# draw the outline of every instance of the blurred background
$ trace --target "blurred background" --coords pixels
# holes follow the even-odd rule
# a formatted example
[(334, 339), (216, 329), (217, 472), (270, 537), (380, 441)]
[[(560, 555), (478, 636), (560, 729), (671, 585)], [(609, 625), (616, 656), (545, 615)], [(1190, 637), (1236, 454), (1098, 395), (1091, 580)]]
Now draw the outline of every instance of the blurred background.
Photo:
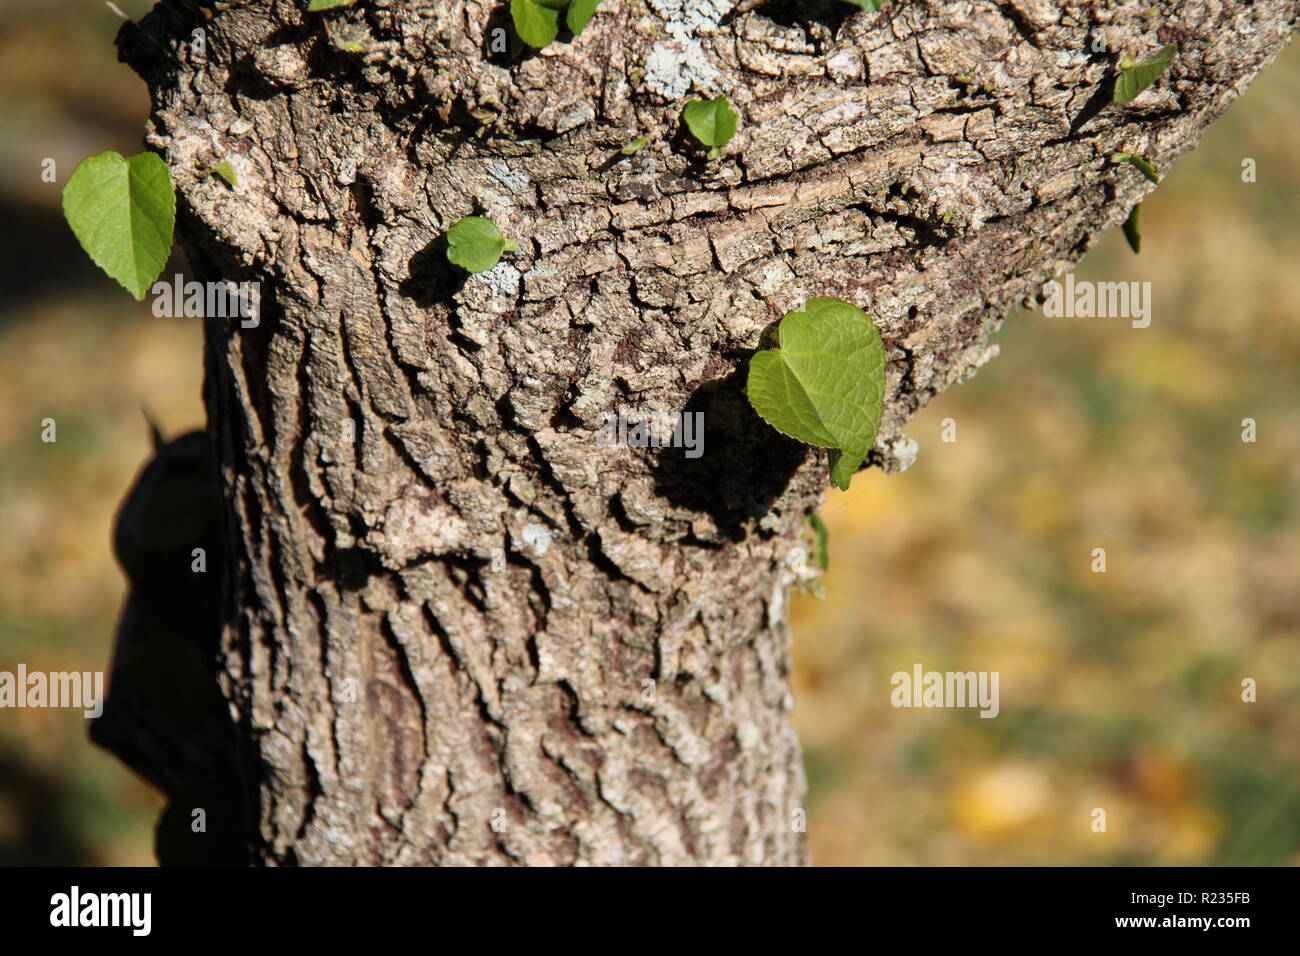
[[(905, 474), (860, 473), (847, 493), (832, 491), (822, 514), (831, 538), (823, 601), (805, 594), (794, 602), (796, 720), (806, 749), (810, 851), (818, 864), (1300, 864), (1300, 298), (1294, 292), (1300, 253), (1300, 48), (1290, 48), (1143, 204), (1144, 252), (1135, 257), (1114, 230), (1075, 272), (1078, 279), (1152, 282), (1153, 324), (1139, 331), (1120, 319), (1047, 319), (1041, 312), (1013, 313), (995, 340), (1003, 352), (968, 383), (941, 396), (912, 424), (921, 457)], [(106, 149), (138, 153), (149, 103), (142, 83), (114, 58), (117, 16), (96, 0), (0, 0), (0, 668), (13, 671), (21, 660), (45, 670), (105, 670), (125, 584), (108, 547), (114, 510), (150, 450), (146, 411), (169, 437), (202, 424), (199, 323), (154, 317), (90, 264), (60, 216), (60, 189), (81, 158)], [(110, 756), (89, 744), (79, 711), (5, 710), (0, 721), (0, 864), (150, 864), (159, 797)], [(1001, 715), (991, 721), (970, 710), (893, 709), (889, 676), (919, 663), (926, 670), (1000, 672)], [(129, 17), (143, 15), (151, 0), (116, 0)], [(58, 443), (40, 442), (40, 421), (57, 419)], [(1244, 677), (1258, 680), (1258, 703), (1241, 702)], [(1258, 182), (1241, 182), (1244, 157), (1256, 159)], [(1243, 417), (1257, 421), (1257, 442), (1241, 442)], [(58, 182), (40, 181), (44, 158), (57, 162)], [(1097, 547), (1106, 548), (1107, 573), (1090, 570)], [(1106, 832), (1093, 832), (1093, 808), (1106, 810)]]

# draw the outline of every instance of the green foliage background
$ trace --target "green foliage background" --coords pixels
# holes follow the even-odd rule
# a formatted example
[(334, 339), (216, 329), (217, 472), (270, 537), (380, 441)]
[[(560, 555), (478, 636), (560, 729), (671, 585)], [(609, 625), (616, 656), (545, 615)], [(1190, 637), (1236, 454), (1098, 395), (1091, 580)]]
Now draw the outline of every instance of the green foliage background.
[[(1144, 253), (1135, 258), (1114, 230), (1076, 272), (1079, 279), (1152, 281), (1156, 300), (1152, 327), (1016, 313), (996, 339), (1003, 352), (966, 385), (939, 397), (913, 425), (921, 456), (905, 475), (861, 474), (824, 508), (832, 555), (824, 602), (801, 596), (794, 606), (797, 720), (807, 750), (811, 850), (817, 863), (1300, 863), (1300, 301), (1295, 286), (1300, 250), (1300, 50), (1292, 47), (1170, 173), (1143, 208)], [(116, 60), (111, 42), (119, 21), (103, 6), (9, 0), (0, 39), (0, 629), (0, 668), (104, 669), (124, 586), (108, 546), (113, 511), (150, 449), (142, 407), (171, 435), (201, 424), (199, 325), (193, 320), (155, 318), (89, 263), (60, 217), (59, 191), (80, 158), (105, 149), (138, 153), (148, 104), (142, 84)], [(0, 863), (148, 864), (159, 797), (86, 739), (86, 720), (69, 711), (0, 711)], [(1001, 671), (1002, 716), (990, 721), (967, 711), (897, 710), (889, 706), (889, 675), (920, 661), (927, 669)], [(1258, 678), (1260, 702), (1239, 702), (1239, 680)], [(1089, 572), (1091, 548), (1107, 548), (1109, 573)], [(57, 418), (58, 444), (41, 444), (39, 421)], [(1259, 443), (1242, 445), (1239, 421), (1257, 419)], [(59, 182), (40, 182), (42, 158), (58, 160)], [(1092, 807), (1108, 809), (1107, 833), (1090, 831)], [(1241, 183), (1240, 162), (1255, 157), (1260, 181)], [(144, 13), (149, 0), (117, 0), (131, 17)], [(939, 441), (944, 418), (956, 421), (957, 442)]]

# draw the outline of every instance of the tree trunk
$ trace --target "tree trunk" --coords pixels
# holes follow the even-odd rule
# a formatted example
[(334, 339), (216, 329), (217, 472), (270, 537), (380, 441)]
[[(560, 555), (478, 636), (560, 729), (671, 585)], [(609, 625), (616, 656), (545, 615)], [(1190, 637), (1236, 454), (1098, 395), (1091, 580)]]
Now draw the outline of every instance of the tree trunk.
[[(263, 864), (802, 864), (802, 763), (791, 723), (786, 595), (805, 576), (806, 522), (827, 486), (826, 455), (778, 436), (751, 412), (740, 386), (764, 328), (812, 296), (837, 296), (863, 307), (881, 327), (888, 361), (885, 413), (872, 464), (905, 468), (917, 452), (903, 426), (924, 403), (996, 354), (986, 341), (1009, 308), (1032, 297), (1153, 188), (1112, 153), (1137, 152), (1163, 172), (1287, 42), (1298, 11), (1294, 0), (1136, 4), (889, 0), (879, 15), (843, 3), (605, 0), (581, 36), (518, 55), (493, 52), (510, 18), (502, 2), (359, 0), (351, 9), (306, 14), (306, 0), (201, 4), (166, 0), (118, 43), (154, 95), (149, 144), (168, 160), (179, 194), (178, 234), (198, 279), (261, 282), (260, 325), (206, 318), (206, 406), (225, 507), (218, 681), (235, 725), (249, 818), (234, 825)], [(602, 416), (620, 408), (703, 413), (703, 452), (602, 443)], [(484, 214), (521, 247), (494, 270), (467, 278), (445, 258), (447, 228), (466, 214)], [(713, 161), (683, 133), (679, 112), (690, 97), (724, 93), (742, 118), (737, 138)], [(1147, 57), (1169, 42), (1180, 54), (1158, 83), (1126, 107), (1109, 102), (1119, 56)], [(235, 188), (204, 170), (223, 160), (238, 174)], [(618, 150), (639, 136), (650, 142), (632, 156)]]

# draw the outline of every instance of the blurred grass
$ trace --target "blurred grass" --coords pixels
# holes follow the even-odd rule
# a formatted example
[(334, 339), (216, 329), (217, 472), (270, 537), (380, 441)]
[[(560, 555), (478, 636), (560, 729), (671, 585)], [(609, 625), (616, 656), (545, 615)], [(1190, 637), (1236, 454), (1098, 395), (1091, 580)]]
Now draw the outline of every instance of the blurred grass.
[[(0, 218), (5, 222), (0, 258), (0, 550), (0, 669), (13, 671), (20, 661), (40, 670), (106, 670), (124, 582), (110, 554), (110, 529), (116, 506), (151, 449), (144, 409), (171, 435), (202, 424), (199, 327), (194, 321), (155, 318), (91, 265), (61, 219), (61, 187), (82, 157), (110, 148), (129, 154), (140, 151), (148, 98), (142, 83), (116, 60), (112, 39), (121, 21), (100, 2), (57, 3), (7, 0), (0, 28)], [(162, 800), (114, 758), (90, 744), (81, 711), (7, 709), (0, 713), (0, 864), (152, 864), (152, 827)], [(138, 16), (151, 6), (146, 0), (118, 0), (127, 15)], [(44, 418), (57, 421), (57, 443), (39, 440)], [(42, 182), (42, 162), (49, 157), (57, 164), (57, 183)]]
[[(1134, 257), (1117, 230), (1105, 237), (1075, 272), (1078, 279), (1151, 282), (1155, 301), (1151, 328), (1134, 330), (1125, 319), (1047, 319), (1040, 311), (1013, 314), (996, 338), (1002, 353), (966, 385), (940, 396), (911, 426), (922, 455), (904, 475), (860, 474), (848, 493), (832, 492), (822, 515), (831, 532), (825, 602), (801, 595), (794, 604), (797, 722), (808, 752), (810, 840), (814, 861), (824, 864), (1300, 864), (1300, 496), (1300, 302), (1293, 291), (1300, 250), (1300, 130), (1294, 94), (1300, 74), (1300, 50), (1291, 48), (1265, 73), (1143, 205), (1144, 252)], [(973, 710), (893, 709), (890, 676), (919, 662), (928, 670), (1000, 671), (1001, 715), (983, 720)], [(1244, 676), (1259, 681), (1258, 703), (1239, 700)], [(1258, 161), (1258, 183), (1241, 182), (1242, 158)], [(1107, 573), (1092, 573), (1092, 548), (1106, 548)], [(1256, 419), (1258, 442), (1241, 442), (1241, 420)], [(1106, 810), (1106, 832), (1091, 830), (1093, 808)], [(956, 442), (940, 441), (945, 418), (956, 422)]]
[[(1156, 304), (1151, 328), (1136, 331), (1120, 320), (1047, 319), (1040, 313), (1013, 314), (996, 340), (1003, 352), (967, 385), (940, 396), (911, 426), (923, 453), (905, 475), (860, 474), (847, 494), (832, 492), (823, 513), (831, 534), (825, 602), (802, 596), (794, 603), (797, 721), (806, 748), (812, 857), (820, 864), (1127, 863), (1300, 863), (1300, 518), (1298, 514), (1300, 307), (1292, 289), (1300, 245), (1300, 126), (1293, 93), (1300, 75), (1300, 51), (1289, 50), (1177, 166), (1143, 208), (1145, 251), (1134, 258), (1116, 230), (1076, 270), (1080, 279), (1152, 281)], [(149, 450), (143, 408), (171, 435), (201, 424), (199, 328), (193, 320), (156, 318), (93, 268), (61, 222), (58, 190), (79, 159), (107, 148), (138, 152), (148, 100), (141, 83), (115, 59), (111, 41), (119, 21), (101, 4), (8, 0), (0, 35), (0, 212), (4, 216), (0, 316), (0, 668), (104, 669), (124, 585), (108, 548), (113, 511)], [(65, 710), (0, 713), (0, 863), (149, 863), (158, 796), (86, 739), (86, 720)], [(934, 670), (998, 670), (1002, 714), (891, 709), (889, 676), (918, 662)], [(1259, 703), (1241, 703), (1239, 681), (1259, 680)], [(1239, 442), (1241, 418), (1257, 419), (1258, 443)], [(42, 418), (58, 420), (58, 443), (39, 442)], [(1242, 157), (1258, 160), (1258, 183), (1240, 182)], [(42, 158), (58, 161), (59, 183), (40, 182)], [(1107, 548), (1107, 574), (1090, 572), (1092, 548)], [(130, 17), (140, 16), (150, 0), (117, 0)], [(1107, 810), (1107, 832), (1091, 832), (1093, 807)], [(957, 442), (940, 442), (943, 419), (957, 422)]]

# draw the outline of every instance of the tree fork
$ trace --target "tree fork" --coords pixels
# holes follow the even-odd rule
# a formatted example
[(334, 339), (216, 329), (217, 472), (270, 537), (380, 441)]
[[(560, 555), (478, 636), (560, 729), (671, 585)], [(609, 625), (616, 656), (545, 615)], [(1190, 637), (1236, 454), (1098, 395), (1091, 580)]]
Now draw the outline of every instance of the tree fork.
[[(1132, 6), (1036, 0), (889, 3), (878, 16), (840, 5), (736, 4), (726, 0), (604, 0), (581, 36), (515, 57), (493, 52), (509, 17), (499, 2), (360, 2), (326, 14), (305, 13), (305, 0), (207, 4), (167, 0), (119, 35), (120, 54), (149, 84), (153, 105), (148, 143), (168, 160), (178, 192), (178, 234), (198, 279), (261, 282), (260, 325), (205, 319), (205, 403), (224, 507), (221, 638), (213, 669), (234, 723), (249, 816), (234, 825), (263, 864), (802, 864), (802, 763), (789, 718), (787, 592), (799, 581), (806, 522), (827, 486), (825, 454), (781, 438), (752, 414), (741, 389), (746, 362), (768, 325), (813, 296), (837, 296), (864, 308), (880, 325), (888, 361), (884, 418), (871, 463), (896, 470), (916, 455), (903, 427), (922, 405), (996, 354), (986, 337), (1138, 203), (1150, 184), (1110, 155), (1130, 151), (1164, 171), (1290, 39), (1297, 2), (1158, 2), (1150, 19)], [(601, 416), (620, 407), (704, 413), (704, 455), (600, 443)], [(521, 247), (494, 270), (468, 278), (445, 260), (447, 227), (466, 214), (486, 215)], [(687, 100), (721, 93), (742, 117), (738, 135), (713, 162), (680, 129)], [(1126, 107), (1109, 103), (1120, 56), (1144, 57), (1172, 42), (1180, 53), (1160, 81)], [(202, 173), (229, 161), (239, 186)], [(139, 768), (141, 746), (114, 748)], [(630, 157), (619, 148), (642, 136), (650, 142)]]

